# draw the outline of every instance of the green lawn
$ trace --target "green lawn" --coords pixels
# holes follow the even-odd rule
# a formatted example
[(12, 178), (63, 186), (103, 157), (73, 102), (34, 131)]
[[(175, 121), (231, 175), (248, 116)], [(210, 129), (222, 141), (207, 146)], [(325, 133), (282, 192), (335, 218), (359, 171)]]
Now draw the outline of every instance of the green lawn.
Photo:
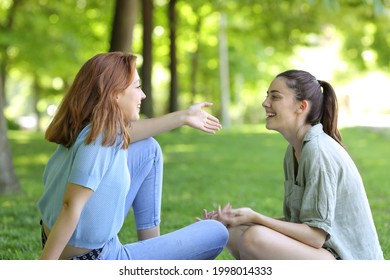
[[(236, 207), (247, 206), (271, 216), (282, 216), (281, 209), (283, 193), (283, 176), (282, 163), (286, 142), (279, 134), (267, 132), (262, 125), (221, 130), (217, 135), (211, 135), (185, 128), (161, 135), (157, 138), (161, 145), (164, 153), (164, 187), (161, 232), (165, 233), (194, 222), (194, 217), (201, 215), (202, 209), (213, 209), (219, 204), (230, 202)], [(9, 136), (16, 171), (25, 193), (17, 195), (0, 196), (0, 259), (37, 259), (40, 252), (40, 236), (39, 217), (36, 204), (42, 189), (41, 179), (44, 166), (56, 146), (43, 140), (42, 134), (29, 132), (10, 131)], [(377, 131), (361, 128), (350, 128), (341, 130), (347, 148), (362, 174), (372, 209), (380, 240), (386, 259), (390, 259), (390, 185), (389, 174), (390, 166), (389, 131)], [(126, 220), (120, 235), (122, 241), (135, 242), (135, 232), (132, 217)], [(217, 259), (231, 259), (230, 255), (224, 251)]]

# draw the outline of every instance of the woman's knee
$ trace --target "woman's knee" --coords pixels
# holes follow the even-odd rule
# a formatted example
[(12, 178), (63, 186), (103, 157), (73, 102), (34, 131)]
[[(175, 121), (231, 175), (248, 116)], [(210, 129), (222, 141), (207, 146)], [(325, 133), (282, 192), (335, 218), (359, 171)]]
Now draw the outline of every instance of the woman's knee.
[(214, 220), (205, 220), (205, 222), (209, 224), (209, 228), (210, 228), (215, 232), (221, 237), (221, 239), (225, 240), (225, 244), (227, 242), (229, 235), (228, 231), (225, 225), (218, 221)]
[(214, 241), (220, 243), (220, 247), (225, 247), (228, 241), (229, 235), (229, 233), (225, 225), (224, 225), (218, 221), (214, 220), (204, 220), (196, 223), (200, 223), (204, 228), (205, 232), (208, 236), (210, 239), (214, 238)]
[(239, 250), (238, 245), (238, 243), (244, 231), (248, 229), (248, 226), (241, 226), (243, 225), (235, 227), (230, 227), (228, 228), (229, 234), (229, 239), (226, 247), (230, 254), (236, 259), (241, 259)]
[(134, 152), (134, 151), (145, 152), (155, 154), (159, 156), (163, 155), (162, 154), (161, 146), (160, 145), (153, 137), (150, 137), (145, 139), (132, 143), (129, 148), (129, 152), (130, 154)]
[(156, 139), (152, 137), (150, 137), (143, 140), (144, 141), (145, 141), (149, 147), (150, 147), (154, 150), (155, 150), (157, 154), (162, 154), (161, 146), (160, 145)]
[(163, 160), (163, 156), (161, 148), (158, 142), (154, 138), (150, 137), (133, 143), (129, 146), (128, 151), (128, 164), (130, 172), (132, 176), (136, 176), (139, 172), (143, 172), (142, 169), (149, 165), (151, 167), (152, 165), (157, 168), (162, 170)]
[(246, 251), (246, 252), (254, 250), (258, 251), (262, 249), (260, 248), (265, 248), (270, 239), (268, 237), (267, 238), (269, 229), (263, 226), (257, 225), (256, 226), (252, 226), (248, 228), (248, 229), (244, 231), (238, 241), (238, 246), (240, 251)]

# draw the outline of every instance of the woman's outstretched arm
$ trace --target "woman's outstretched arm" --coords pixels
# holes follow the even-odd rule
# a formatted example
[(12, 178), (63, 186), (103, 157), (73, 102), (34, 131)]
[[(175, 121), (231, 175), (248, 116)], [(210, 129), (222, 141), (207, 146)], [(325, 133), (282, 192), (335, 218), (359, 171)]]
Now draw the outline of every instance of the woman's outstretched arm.
[(130, 137), (131, 135), (131, 142), (135, 142), (146, 138), (155, 136), (161, 133), (166, 132), (185, 125), (209, 133), (215, 133), (221, 129), (221, 125), (218, 119), (204, 110), (204, 108), (211, 107), (213, 103), (205, 102), (192, 105), (187, 109), (174, 112), (158, 117), (134, 121), (129, 129)]

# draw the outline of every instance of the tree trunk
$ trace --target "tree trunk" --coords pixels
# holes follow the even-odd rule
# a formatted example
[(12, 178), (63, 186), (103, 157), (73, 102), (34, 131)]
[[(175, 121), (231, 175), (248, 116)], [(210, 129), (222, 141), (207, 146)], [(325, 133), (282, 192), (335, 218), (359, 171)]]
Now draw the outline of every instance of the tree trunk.
[(226, 32), (227, 18), (225, 13), (221, 12), (220, 20), (219, 39), (219, 59), (220, 63), (219, 67), (220, 69), (221, 103), (221, 121), (224, 127), (230, 127), (231, 123), (229, 112), (230, 102), (230, 89), (229, 72), (228, 53), (227, 36)]
[(191, 57), (191, 67), (190, 71), (191, 81), (191, 103), (192, 105), (195, 101), (196, 96), (197, 92), (197, 76), (199, 63), (200, 43), (200, 32), (202, 25), (202, 17), (198, 15), (197, 21), (195, 27), (195, 31), (196, 37), (194, 41), (196, 42), (196, 48)]
[(2, 100), (1, 105), (2, 103), (2, 108), (4, 108), (7, 102), (5, 92), (5, 85), (4, 87), (6, 80), (6, 64), (8, 63), (7, 60), (7, 54), (5, 48), (0, 50), (0, 57), (2, 57), (2, 61), (0, 61), (0, 88), (1, 86), (0, 92)]
[(111, 38), (110, 47), (110, 52), (119, 51), (128, 52), (132, 52), (132, 42), (134, 25), (136, 24), (137, 18), (138, 0), (116, 0), (114, 18), (112, 26)]
[[(0, 56), (1, 59), (0, 64), (0, 194), (12, 193), (16, 193), (21, 191), (21, 187), (15, 173), (13, 165), (11, 153), (8, 141), (7, 134), (8, 129), (4, 113), (5, 104), (6, 104), (5, 84), (7, 73), (8, 56), (6, 51), (7, 47), (6, 45), (1, 45)], [(0, 28), (4, 28), (6, 30), (12, 30), (17, 7), (21, 4), (21, 0), (14, 0), (9, 10), (9, 13), (5, 22), (4, 26), (0, 26)]]
[(142, 0), (142, 10), (143, 32), (143, 50), (142, 48), (143, 60), (141, 70), (142, 88), (147, 97), (143, 102), (141, 109), (141, 112), (150, 118), (154, 116), (153, 106), (152, 89), (152, 43), (153, 21), (153, 0)]
[(40, 127), (41, 121), (41, 113), (39, 109), (38, 108), (38, 104), (41, 97), (42, 88), (39, 82), (39, 79), (37, 74), (35, 73), (33, 81), (33, 88), (32, 86), (33, 91), (32, 98), (33, 98), (34, 110), (35, 115), (37, 120), (36, 131), (41, 131), (41, 125)]
[(171, 76), (170, 90), (169, 101), (169, 105), (168, 112), (174, 112), (178, 110), (178, 87), (177, 66), (176, 43), (176, 32), (177, 14), (175, 10), (176, 0), (170, 0), (169, 4), (168, 13), (169, 17), (170, 39), (170, 65), (169, 65)]
[(3, 96), (4, 88), (2, 79), (0, 77), (0, 194), (12, 193), (16, 193), (21, 191), (20, 185), (15, 173), (12, 161), (12, 158), (8, 142), (7, 133), (7, 125), (5, 117), (3, 112), (4, 106), (4, 101)]

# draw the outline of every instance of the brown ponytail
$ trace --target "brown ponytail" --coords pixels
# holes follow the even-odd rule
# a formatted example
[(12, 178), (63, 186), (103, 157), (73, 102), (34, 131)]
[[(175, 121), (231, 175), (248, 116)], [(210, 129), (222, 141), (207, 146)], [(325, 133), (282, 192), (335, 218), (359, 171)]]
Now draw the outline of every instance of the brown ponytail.
[(342, 138), (340, 133), (337, 127), (338, 119), (338, 107), (337, 98), (334, 90), (332, 86), (327, 82), (318, 80), (319, 83), (323, 90), (322, 114), (321, 121), (325, 133), (329, 135), (334, 139), (341, 145), (343, 146), (342, 142)]

